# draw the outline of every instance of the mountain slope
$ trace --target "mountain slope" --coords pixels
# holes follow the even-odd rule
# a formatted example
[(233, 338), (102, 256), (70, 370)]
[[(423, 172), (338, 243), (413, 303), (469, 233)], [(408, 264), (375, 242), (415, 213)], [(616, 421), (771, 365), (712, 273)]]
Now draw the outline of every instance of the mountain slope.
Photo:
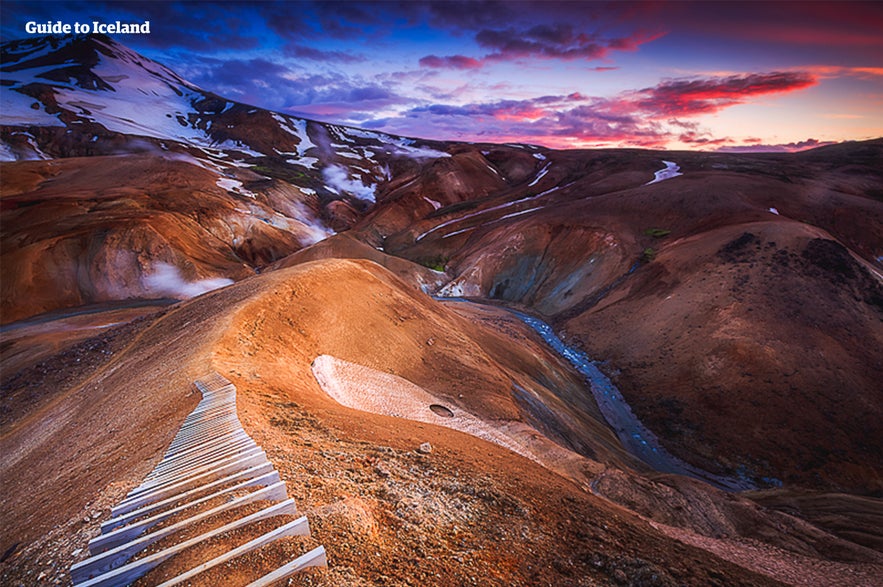
[[(311, 122), (224, 100), (187, 82), (163, 66), (138, 55), (104, 36), (35, 39), (8, 43), (2, 46), (2, 157), (23, 162), (4, 172), (2, 203), (4, 215), (3, 249), (10, 276), (3, 284), (2, 319), (4, 323), (64, 307), (132, 297), (187, 297), (186, 291), (201, 291), (230, 279), (241, 279), (266, 265), (352, 224), (372, 205), (378, 183), (385, 182), (394, 167), (418, 168), (448, 154), (416, 141)], [(46, 220), (63, 217), (65, 222), (51, 223)]]

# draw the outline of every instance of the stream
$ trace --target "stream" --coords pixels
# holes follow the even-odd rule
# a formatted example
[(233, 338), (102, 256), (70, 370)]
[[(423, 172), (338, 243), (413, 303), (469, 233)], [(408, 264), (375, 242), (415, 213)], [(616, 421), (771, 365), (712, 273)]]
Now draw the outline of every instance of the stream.
[(508, 310), (515, 315), (538, 333), (548, 345), (575, 367), (588, 381), (594, 397), (604, 418), (614, 431), (622, 444), (629, 452), (657, 471), (688, 476), (704, 481), (716, 487), (729, 491), (741, 491), (756, 488), (749, 480), (733, 478), (716, 475), (684, 462), (667, 451), (661, 444), (655, 434), (646, 427), (633, 412), (620, 391), (584, 352), (565, 344), (554, 332), (550, 325), (536, 317), (514, 310)]
[[(720, 476), (700, 469), (674, 456), (663, 447), (656, 436), (636, 416), (617, 387), (612, 382), (585, 353), (564, 343), (555, 333), (551, 326), (537, 317), (503, 306), (497, 306), (509, 311), (538, 333), (549, 346), (570, 363), (587, 381), (598, 406), (607, 423), (613, 430), (626, 450), (656, 471), (687, 476), (701, 480), (723, 490), (734, 492), (757, 488), (749, 479)], [(461, 298), (438, 297), (437, 300), (480, 303), (480, 301)]]

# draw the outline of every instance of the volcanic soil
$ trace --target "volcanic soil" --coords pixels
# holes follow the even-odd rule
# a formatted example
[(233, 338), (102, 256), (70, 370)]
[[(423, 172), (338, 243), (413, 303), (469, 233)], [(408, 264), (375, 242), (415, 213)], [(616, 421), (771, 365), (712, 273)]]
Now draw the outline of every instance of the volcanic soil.
[[(756, 540), (715, 539), (652, 521), (596, 495), (583, 484), (497, 446), (462, 433), (422, 423), (345, 408), (324, 394), (311, 373), (311, 364), (318, 355), (329, 355), (403, 377), (491, 421), (525, 420), (509, 392), (513, 377), (529, 388), (546, 380), (567, 387), (575, 376), (552, 354), (526, 350), (501, 334), (530, 338), (529, 331), (486, 327), (488, 319), (468, 321), (369, 260), (317, 260), (259, 276), (102, 332), (5, 378), (3, 475), (4, 583), (65, 580), (68, 564), (85, 556), (84, 545), (113, 505), (155, 465), (182, 420), (199, 399), (190, 381), (215, 370), (237, 385), (240, 417), (247, 432), (263, 446), (314, 530), (312, 539), (293, 539), (263, 556), (240, 562), (230, 576), (249, 577), (267, 562), (310, 545), (323, 544), (329, 551), (330, 569), (306, 573), (292, 582), (313, 585), (435, 584), (524, 585), (667, 584), (722, 585), (806, 584), (825, 576), (856, 585), (879, 571), (879, 555), (826, 536), (827, 545), (841, 545), (840, 562), (825, 560), (804, 543), (800, 554)], [(156, 570), (164, 577), (185, 568), (186, 558)], [(604, 474), (604, 465), (586, 458), (584, 475)], [(619, 461), (614, 450), (601, 456), (610, 465)], [(624, 482), (610, 487), (629, 488), (635, 481), (628, 472)], [(14, 398), (29, 391), (40, 390), (23, 403)], [(218, 577), (208, 575), (195, 584), (212, 584)]]

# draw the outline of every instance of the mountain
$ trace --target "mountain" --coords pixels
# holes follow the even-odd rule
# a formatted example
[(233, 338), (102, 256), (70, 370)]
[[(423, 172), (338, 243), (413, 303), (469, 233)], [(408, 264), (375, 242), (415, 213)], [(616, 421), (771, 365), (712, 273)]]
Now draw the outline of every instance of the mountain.
[[(3, 204), (13, 229), (3, 236), (10, 279), (4, 280), (2, 300), (3, 322), (55, 309), (128, 297), (181, 296), (182, 282), (244, 278), (267, 264), (352, 225), (373, 202), (377, 184), (396, 172), (448, 155), (423, 142), (316, 123), (227, 101), (188, 83), (163, 66), (138, 55), (102, 36), (35, 39), (9, 43), (2, 47), (3, 99), (2, 155), (6, 160), (30, 161), (5, 175)], [(68, 230), (46, 220), (63, 217)]]
[[(557, 151), (538, 146), (431, 142), (316, 122), (237, 103), (207, 92), (105, 36), (19, 40), (2, 46), (1, 164), (2, 378), (2, 578), (11, 583), (42, 572), (52, 579), (79, 558), (96, 519), (152, 469), (194, 404), (189, 382), (216, 370), (236, 385), (242, 426), (263, 446), (329, 552), (329, 570), (309, 575), (308, 584), (703, 585), (870, 584), (883, 566), (882, 502), (883, 387), (883, 140), (841, 144), (796, 154), (729, 154), (618, 149)], [(186, 557), (158, 568), (167, 577), (186, 569)]]

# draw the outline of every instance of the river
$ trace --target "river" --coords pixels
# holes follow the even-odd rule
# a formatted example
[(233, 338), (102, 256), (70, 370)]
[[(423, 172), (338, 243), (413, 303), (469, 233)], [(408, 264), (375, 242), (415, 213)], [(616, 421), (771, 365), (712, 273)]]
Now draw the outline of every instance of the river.
[[(683, 475), (695, 478), (727, 491), (743, 491), (757, 488), (749, 479), (729, 477), (714, 474), (694, 466), (674, 456), (663, 447), (654, 433), (645, 426), (634, 413), (617, 387), (584, 352), (566, 344), (557, 336), (551, 326), (535, 316), (502, 306), (497, 306), (509, 311), (538, 333), (551, 348), (573, 365), (575, 369), (585, 377), (598, 406), (607, 423), (614, 431), (625, 449), (656, 471)], [(439, 300), (473, 303), (482, 303), (477, 300), (438, 297)]]

